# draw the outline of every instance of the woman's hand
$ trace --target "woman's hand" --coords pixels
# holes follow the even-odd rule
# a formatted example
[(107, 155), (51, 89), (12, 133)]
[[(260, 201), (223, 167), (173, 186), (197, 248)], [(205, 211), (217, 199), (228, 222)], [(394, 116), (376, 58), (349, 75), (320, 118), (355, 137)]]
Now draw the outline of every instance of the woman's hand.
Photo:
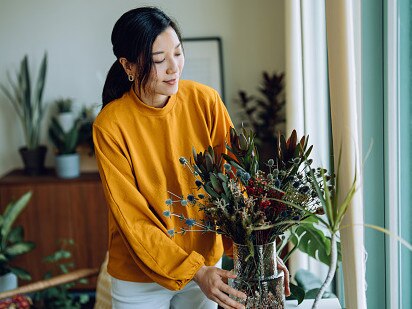
[(199, 286), (200, 288), (207, 297), (217, 303), (223, 308), (228, 309), (244, 309), (245, 306), (237, 302), (225, 294), (228, 294), (242, 299), (246, 299), (246, 294), (236, 290), (231, 287), (224, 282), (229, 278), (236, 278), (236, 275), (228, 271), (220, 269), (216, 267), (208, 266), (202, 266), (195, 275), (193, 279)]
[(277, 256), (277, 269), (283, 271), (284, 273), (284, 280), (285, 292), (285, 296), (290, 296), (291, 292), (290, 293), (290, 288), (289, 284), (290, 280), (290, 275), (288, 270), (286, 266), (281, 258)]

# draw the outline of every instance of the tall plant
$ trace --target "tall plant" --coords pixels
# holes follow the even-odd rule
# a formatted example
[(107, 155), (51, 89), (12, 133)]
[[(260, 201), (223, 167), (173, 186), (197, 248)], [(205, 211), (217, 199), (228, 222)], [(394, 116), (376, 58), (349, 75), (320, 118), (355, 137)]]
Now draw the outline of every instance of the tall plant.
[(36, 149), (39, 145), (41, 122), (43, 118), (45, 109), (43, 102), (43, 92), (46, 78), (47, 64), (47, 55), (45, 52), (40, 68), (37, 79), (33, 87), (31, 82), (28, 57), (26, 54), (20, 64), (20, 70), (16, 73), (16, 78), (14, 81), (8, 73), (8, 78), (11, 89), (8, 88), (4, 85), (0, 85), (1, 89), (8, 99), (14, 108), (20, 120), (23, 130), (25, 138), (26, 146), (29, 150)]
[(247, 126), (253, 129), (254, 132), (259, 143), (263, 143), (267, 142), (273, 144), (276, 139), (277, 130), (279, 125), (285, 122), (284, 111), (285, 101), (283, 93), (284, 93), (284, 73), (275, 73), (271, 74), (265, 71), (262, 74), (262, 79), (258, 89), (260, 97), (249, 95), (246, 91), (240, 90), (238, 93), (238, 100), (246, 117), (245, 121)]

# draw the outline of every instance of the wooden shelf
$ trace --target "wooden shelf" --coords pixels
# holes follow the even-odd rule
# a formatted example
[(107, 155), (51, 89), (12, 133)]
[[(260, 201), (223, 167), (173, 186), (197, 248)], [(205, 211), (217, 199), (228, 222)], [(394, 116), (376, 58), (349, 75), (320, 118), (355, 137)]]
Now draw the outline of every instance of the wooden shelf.
[[(57, 178), (52, 170), (41, 176), (25, 176), (22, 170), (15, 170), (0, 178), (0, 208), (2, 212), (10, 201), (15, 200), (28, 191), (32, 191), (33, 195), (27, 207), (15, 223), (24, 227), (25, 239), (35, 242), (36, 248), (32, 251), (14, 260), (13, 264), (29, 271), (35, 281), (42, 279), (45, 273), (50, 270), (50, 266), (42, 260), (58, 249), (58, 241), (62, 239), (73, 239), (76, 245), (71, 249), (74, 258), (75, 268), (91, 268), (100, 267), (104, 259), (107, 249), (107, 209), (99, 174), (95, 172), (82, 173), (78, 178), (68, 180)], [(95, 289), (96, 279), (90, 279), (88, 285), (79, 285), (75, 288)]]

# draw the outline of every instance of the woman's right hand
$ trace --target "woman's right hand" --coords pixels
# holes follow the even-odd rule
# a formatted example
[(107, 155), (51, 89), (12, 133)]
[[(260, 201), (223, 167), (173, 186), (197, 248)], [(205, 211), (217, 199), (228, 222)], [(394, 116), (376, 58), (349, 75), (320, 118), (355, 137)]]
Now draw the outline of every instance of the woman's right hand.
[(193, 279), (199, 286), (205, 295), (210, 299), (214, 301), (223, 308), (228, 309), (244, 309), (245, 306), (237, 302), (228, 296), (227, 294), (234, 296), (241, 299), (246, 299), (247, 296), (244, 293), (234, 289), (228, 285), (224, 281), (230, 278), (235, 279), (236, 275), (226, 270), (223, 270), (216, 267), (210, 266), (202, 266), (195, 275)]

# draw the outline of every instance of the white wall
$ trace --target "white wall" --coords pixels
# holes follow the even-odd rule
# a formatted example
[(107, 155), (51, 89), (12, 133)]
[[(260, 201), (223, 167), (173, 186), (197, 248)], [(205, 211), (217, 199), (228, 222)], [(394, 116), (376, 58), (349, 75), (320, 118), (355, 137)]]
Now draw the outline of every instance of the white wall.
[[(142, 5), (157, 5), (178, 21), (184, 37), (220, 36), (222, 38), (226, 103), (235, 123), (237, 119), (237, 107), (234, 100), (239, 89), (255, 92), (263, 70), (271, 71), (284, 71), (284, 0), (260, 0), (256, 1), (240, 0), (162, 0), (146, 1), (72, 0), (68, 1), (52, 0), (29, 1), (25, 0), (0, 0), (0, 83), (6, 83), (6, 71), (14, 73), (24, 55), (28, 53), (32, 75), (37, 72), (43, 53), (47, 50), (49, 63), (45, 92), (45, 99), (47, 103), (59, 97), (73, 97), (78, 105), (100, 103), (100, 96), (106, 73), (115, 59), (112, 53), (110, 39), (112, 27), (121, 14), (127, 10)], [(16, 114), (0, 92), (0, 176), (14, 168), (23, 167), (17, 149), (24, 144), (22, 132)], [(53, 165), (52, 149), (50, 145), (46, 165)], [(48, 144), (46, 133), (47, 118), (43, 129), (42, 141)]]

